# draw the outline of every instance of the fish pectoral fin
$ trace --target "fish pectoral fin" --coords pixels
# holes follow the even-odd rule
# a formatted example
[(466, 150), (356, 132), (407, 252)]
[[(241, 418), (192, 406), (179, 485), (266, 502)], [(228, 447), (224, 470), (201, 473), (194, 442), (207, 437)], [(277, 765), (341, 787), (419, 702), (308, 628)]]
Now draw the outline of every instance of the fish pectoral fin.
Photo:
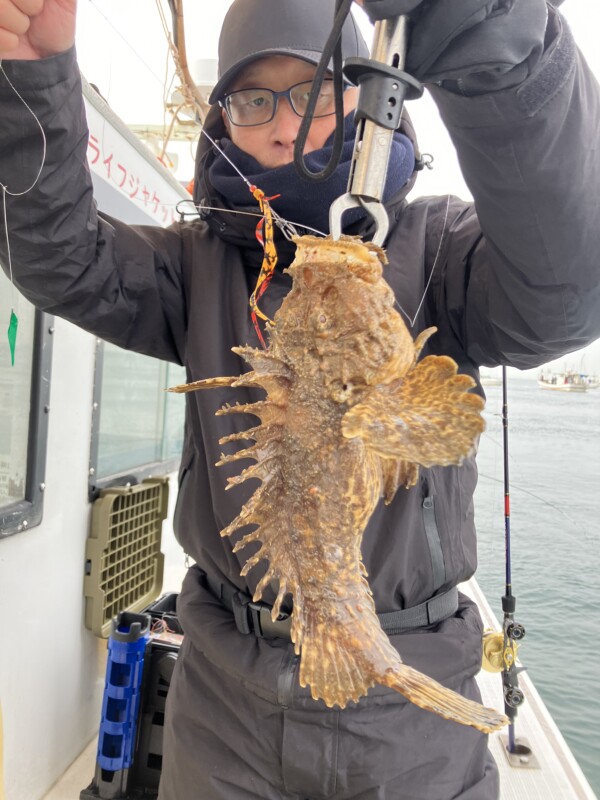
[(500, 729), (509, 722), (508, 718), (502, 713), (471, 700), (445, 687), (431, 678), (405, 664), (401, 664), (387, 671), (385, 677), (380, 682), (404, 695), (409, 701), (422, 708), (445, 718), (461, 724), (471, 726), (484, 733), (488, 733)]
[(476, 384), (468, 375), (457, 374), (457, 365), (451, 358), (443, 356), (429, 356), (421, 361), (402, 378), (391, 384), (375, 387), (370, 394), (346, 413), (342, 421), (342, 433), (347, 438), (361, 437), (366, 446), (383, 458), (402, 460), (426, 466), (458, 464), (473, 451), (477, 438), (485, 426), (481, 413), (485, 402), (479, 396), (468, 391)]
[(227, 377), (219, 377), (195, 381), (187, 384), (183, 384), (168, 388), (167, 391), (177, 393), (184, 393), (204, 389), (210, 389), (222, 387), (233, 386), (240, 376), (231, 376)]

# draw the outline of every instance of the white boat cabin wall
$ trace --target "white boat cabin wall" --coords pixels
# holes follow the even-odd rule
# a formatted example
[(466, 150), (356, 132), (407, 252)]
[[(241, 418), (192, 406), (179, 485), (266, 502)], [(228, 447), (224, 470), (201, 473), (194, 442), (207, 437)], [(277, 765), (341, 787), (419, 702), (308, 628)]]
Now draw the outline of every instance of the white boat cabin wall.
[[(0, 316), (7, 321), (13, 304), (19, 320), (13, 368), (5, 336), (0, 343), (0, 607), (6, 612), (0, 659), (0, 705), (3, 724), (4, 774), (0, 773), (7, 800), (41, 800), (97, 733), (104, 683), (106, 644), (85, 627), (84, 587), (86, 542), (90, 526), (92, 488), (119, 479), (110, 474), (123, 468), (132, 480), (141, 480), (149, 473), (169, 473), (171, 487), (168, 516), (163, 526), (163, 548), (166, 552), (165, 584), (179, 588), (185, 558), (173, 540), (171, 522), (182, 433), (183, 403), (166, 407), (166, 387), (185, 380), (183, 369), (111, 347), (65, 321), (35, 311), (0, 272)], [(99, 209), (129, 223), (169, 225), (178, 215), (176, 206), (190, 195), (118, 119), (93, 89), (86, 85), (85, 96), (90, 132), (88, 155)], [(129, 371), (142, 396), (142, 405), (133, 405), (123, 378)], [(109, 430), (114, 423), (125, 433), (125, 446), (119, 446)], [(135, 443), (144, 441), (147, 450), (131, 456)], [(99, 380), (103, 398), (95, 405)], [(92, 764), (81, 788), (93, 777)]]

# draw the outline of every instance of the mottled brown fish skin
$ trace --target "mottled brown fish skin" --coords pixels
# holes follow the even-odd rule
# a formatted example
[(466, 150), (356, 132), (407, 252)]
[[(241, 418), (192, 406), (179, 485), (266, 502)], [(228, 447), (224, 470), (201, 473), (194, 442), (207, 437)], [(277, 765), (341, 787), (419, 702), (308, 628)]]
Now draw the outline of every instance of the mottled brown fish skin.
[(237, 378), (215, 378), (175, 388), (175, 392), (223, 386), (259, 386), (267, 390), (266, 400), (251, 405), (226, 407), (218, 413), (253, 413), (261, 422), (250, 431), (223, 438), (222, 443), (252, 439), (255, 444), (221, 459), (220, 464), (251, 457), (256, 463), (229, 481), (233, 486), (256, 476), (262, 483), (222, 535), (230, 535), (250, 525), (254, 528), (235, 544), (236, 552), (252, 542), (261, 542), (261, 547), (246, 563), (242, 576), (264, 559), (269, 565), (254, 594), (257, 601), (267, 585), (277, 582), (279, 589), (272, 616), (275, 620), (287, 594), (293, 597), (291, 638), (300, 657), (300, 683), (329, 706), (345, 707), (350, 700), (358, 701), (375, 683), (388, 685), (419, 706), (487, 733), (508, 722), (502, 714), (465, 699), (403, 663), (378, 621), (360, 552), (362, 533), (381, 496), (389, 503), (398, 487), (415, 484), (419, 465), (461, 463), (483, 428), (481, 399), (467, 391), (475, 384), (469, 377), (456, 374), (456, 364), (448, 357), (429, 357), (416, 364), (421, 349), (433, 329), (423, 332), (415, 343), (395, 308), (395, 296), (383, 278), (384, 253), (381, 249), (347, 237), (337, 242), (302, 236), (290, 271), (294, 283), (269, 329), (269, 348), (265, 352), (246, 347), (234, 348), (252, 367), (252, 371)]

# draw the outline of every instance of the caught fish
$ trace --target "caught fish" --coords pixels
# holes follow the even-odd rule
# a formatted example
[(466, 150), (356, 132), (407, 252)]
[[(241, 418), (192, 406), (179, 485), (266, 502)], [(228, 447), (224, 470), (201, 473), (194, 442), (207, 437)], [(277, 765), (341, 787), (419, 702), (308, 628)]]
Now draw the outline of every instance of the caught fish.
[(350, 236), (337, 241), (307, 236), (296, 238), (297, 254), (289, 270), (294, 283), (269, 327), (269, 349), (233, 348), (253, 368), (242, 376), (210, 378), (170, 389), (179, 392), (218, 387), (262, 387), (267, 395), (261, 402), (223, 407), (217, 414), (249, 413), (260, 419), (257, 427), (221, 438), (222, 444), (246, 439), (254, 444), (222, 458), (219, 464), (250, 458), (256, 462), (228, 481), (234, 486), (255, 477), (262, 483), (221, 535), (228, 536), (249, 525), (254, 528), (235, 544), (235, 552), (256, 541), (262, 546), (244, 565), (242, 576), (265, 559), (269, 567), (257, 586), (253, 600), (260, 601), (264, 589), (276, 580), (279, 589), (272, 613), (276, 621), (286, 595), (293, 595), (291, 637), (300, 660), (300, 685), (310, 686), (312, 697), (342, 708), (351, 700), (356, 701), (377, 683), (393, 688), (420, 707), (488, 733), (508, 722), (502, 714), (466, 699), (405, 664), (380, 626), (361, 556), (362, 533), (382, 495), (389, 504), (398, 488), (416, 484), (419, 466), (458, 464), (469, 453), (484, 427), (481, 397), (468, 391), (476, 384), (469, 376), (457, 374), (457, 364), (446, 356), (417, 357), (435, 328), (426, 329), (414, 341), (395, 307), (395, 296), (383, 277), (384, 251)]

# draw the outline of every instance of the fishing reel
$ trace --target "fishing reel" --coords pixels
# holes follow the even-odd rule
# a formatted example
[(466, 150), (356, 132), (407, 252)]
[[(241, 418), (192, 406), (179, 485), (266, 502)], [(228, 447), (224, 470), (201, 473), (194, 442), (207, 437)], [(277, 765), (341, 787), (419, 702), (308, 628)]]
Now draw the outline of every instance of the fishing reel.
[(525, 636), (526, 631), (524, 626), (522, 624), (515, 622), (510, 622), (506, 628), (506, 636), (510, 639), (514, 641), (521, 641)]
[(524, 701), (524, 694), (518, 685), (518, 674), (523, 668), (517, 667), (519, 642), (525, 637), (525, 626), (507, 619), (503, 631), (485, 630), (483, 637), (483, 646), (482, 667), (486, 672), (503, 673), (503, 692), (506, 711), (512, 720), (514, 712)]
[(524, 702), (524, 695), (522, 691), (518, 686), (508, 685), (504, 685), (504, 696), (505, 704), (511, 708), (516, 709)]
[(518, 655), (519, 642), (525, 637), (525, 627), (521, 624), (511, 620), (507, 620), (503, 631), (495, 631), (491, 629), (484, 631), (483, 642), (482, 668), (486, 671), (496, 673), (509, 670), (515, 667)]
[[(504, 633), (496, 631), (492, 629), (484, 630), (483, 639), (482, 668), (488, 672), (497, 673), (502, 672), (506, 665), (504, 641)], [(515, 644), (515, 652), (510, 654), (508, 660), (514, 662), (518, 645)]]

